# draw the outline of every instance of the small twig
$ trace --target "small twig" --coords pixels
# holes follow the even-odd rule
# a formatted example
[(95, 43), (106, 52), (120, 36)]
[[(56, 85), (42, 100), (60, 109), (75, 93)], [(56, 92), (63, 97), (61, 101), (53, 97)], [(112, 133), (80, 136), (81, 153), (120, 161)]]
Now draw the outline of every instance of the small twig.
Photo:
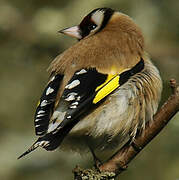
[(150, 125), (147, 125), (145, 131), (141, 134), (137, 136), (135, 142), (134, 141), (135, 146), (135, 148), (133, 144), (127, 144), (122, 148), (106, 162), (100, 166), (100, 170), (102, 171), (115, 172), (116, 174), (117, 175), (124, 171), (127, 167), (128, 163), (147, 145), (166, 125), (179, 110), (179, 86), (177, 86), (176, 81), (177, 80), (171, 79), (170, 81), (170, 85), (172, 89), (172, 94), (160, 109), (156, 114), (153, 121)]

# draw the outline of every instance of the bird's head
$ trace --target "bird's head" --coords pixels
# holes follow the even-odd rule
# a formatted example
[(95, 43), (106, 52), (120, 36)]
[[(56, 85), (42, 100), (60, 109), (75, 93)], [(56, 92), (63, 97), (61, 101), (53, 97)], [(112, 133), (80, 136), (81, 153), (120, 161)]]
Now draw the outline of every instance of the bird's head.
[(115, 12), (115, 11), (109, 8), (97, 8), (91, 12), (86, 16), (83, 19), (79, 25), (67, 28), (64, 29), (59, 31), (59, 32), (69, 36), (77, 38), (79, 40), (80, 40), (88, 36), (90, 36), (99, 32), (105, 27), (112, 16)]
[[(103, 39), (103, 44), (105, 40), (109, 45), (119, 48), (122, 53), (128, 52), (132, 53), (136, 52), (140, 54), (143, 52), (144, 48), (144, 39), (142, 33), (140, 29), (133, 20), (133, 19), (129, 17), (129, 16), (122, 13), (114, 10), (110, 8), (97, 8), (91, 12), (86, 16), (82, 20), (79, 25), (64, 29), (60, 31), (59, 32), (69, 36), (77, 38), (79, 40), (85, 39), (93, 36), (98, 37), (99, 40)], [(89, 40), (95, 41), (95, 45), (98, 41), (94, 38), (93, 38)], [(116, 44), (114, 43), (117, 42)]]

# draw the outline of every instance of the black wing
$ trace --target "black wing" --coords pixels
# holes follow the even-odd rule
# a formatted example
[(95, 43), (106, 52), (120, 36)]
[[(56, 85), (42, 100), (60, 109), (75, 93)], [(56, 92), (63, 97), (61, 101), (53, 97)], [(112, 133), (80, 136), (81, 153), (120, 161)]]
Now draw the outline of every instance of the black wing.
[[(46, 134), (49, 123), (49, 118), (51, 114), (61, 79), (64, 77), (60, 75), (56, 75), (52, 81), (48, 85), (45, 90), (43, 94), (36, 112), (36, 118), (41, 118), (44, 123), (38, 124), (40, 128), (36, 127), (36, 131), (46, 133), (45, 135), (41, 137), (24, 153), (18, 158), (20, 158), (24, 156), (40, 146), (48, 150), (53, 150), (57, 148), (71, 129), (77, 124), (79, 120), (78, 116), (85, 111), (88, 111), (89, 107), (99, 102), (103, 99), (109, 94), (121, 85), (125, 83), (133, 75), (142, 71), (144, 67), (144, 62), (142, 58), (139, 63), (138, 63), (131, 69), (124, 72), (120, 74), (115, 75), (105, 74), (99, 73), (95, 68), (87, 69), (82, 69), (76, 72), (66, 86), (62, 96), (64, 100), (70, 102), (64, 119), (54, 131), (47, 133)], [(47, 92), (49, 87), (51, 87), (55, 90), (49, 94), (49, 97)], [(45, 111), (43, 116), (37, 117), (40, 111)], [(45, 106), (43, 106), (43, 102), (46, 102)], [(37, 125), (37, 123), (42, 121), (38, 121), (34, 123)]]
[(100, 85), (104, 84), (107, 79), (108, 75), (106, 74), (99, 73), (95, 68), (90, 68), (92, 69), (84, 69), (77, 71), (68, 83), (63, 93), (62, 97), (65, 100), (70, 102), (68, 112), (67, 110), (66, 116), (63, 121), (60, 125), (60, 127), (64, 127), (66, 123), (70, 123), (73, 119), (77, 118), (78, 116), (92, 105), (93, 105), (93, 100), (95, 96), (97, 91), (96, 90)]
[(36, 135), (40, 135), (40, 136), (44, 135), (47, 131), (49, 123), (50, 118), (53, 112), (54, 105), (55, 103), (56, 97), (61, 81), (63, 77), (62, 75), (58, 74), (54, 76), (53, 76), (49, 82), (44, 90), (44, 91), (41, 97), (36, 110), (34, 119), (35, 131)]
[(36, 143), (32, 146), (31, 151), (37, 144), (48, 150), (53, 150), (58, 147), (70, 130), (77, 124), (79, 120), (78, 116), (79, 117), (83, 112), (88, 111), (89, 107), (90, 106), (94, 105), (93, 100), (98, 91), (96, 91), (97, 87), (98, 87), (106, 82), (108, 75), (106, 74), (99, 73), (96, 69), (92, 68), (88, 69), (82, 69), (76, 72), (66, 86), (64, 91), (62, 95), (62, 97), (65, 101), (69, 102), (68, 108), (65, 116), (63, 120), (58, 126), (57, 128), (50, 132), (49, 132), (42, 137), (40, 137)]
[(137, 63), (134, 67), (129, 70), (124, 71), (123, 73), (114, 75), (106, 74), (99, 73), (95, 68), (87, 69), (82, 69), (76, 72), (66, 86), (62, 96), (65, 100), (69, 102), (69, 106), (64, 119), (55, 130), (45, 135), (40, 141), (44, 141), (49, 142), (43, 147), (47, 150), (52, 150), (58, 147), (70, 130), (78, 123), (80, 114), (86, 112), (90, 109), (89, 107), (99, 102), (121, 85), (128, 81), (129, 78), (135, 74), (143, 70), (144, 66), (144, 62), (142, 58), (139, 63)]

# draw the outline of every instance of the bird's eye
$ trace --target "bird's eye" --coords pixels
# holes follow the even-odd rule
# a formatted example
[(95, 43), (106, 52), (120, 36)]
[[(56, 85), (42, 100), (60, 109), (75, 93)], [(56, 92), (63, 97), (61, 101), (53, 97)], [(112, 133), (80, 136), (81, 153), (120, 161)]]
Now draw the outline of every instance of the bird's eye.
[(90, 24), (88, 27), (89, 30), (93, 30), (98, 26), (95, 24)]

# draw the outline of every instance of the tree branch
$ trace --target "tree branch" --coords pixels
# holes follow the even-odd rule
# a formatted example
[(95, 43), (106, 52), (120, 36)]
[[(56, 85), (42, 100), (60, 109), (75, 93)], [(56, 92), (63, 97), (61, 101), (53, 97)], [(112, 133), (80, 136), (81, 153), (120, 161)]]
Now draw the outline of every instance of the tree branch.
[[(136, 155), (159, 133), (179, 110), (179, 86), (177, 86), (176, 80), (172, 79), (170, 81), (170, 85), (172, 89), (172, 94), (155, 115), (154, 120), (150, 123), (146, 125), (146, 128), (143, 133), (139, 134), (136, 138), (134, 143), (128, 143), (126, 144), (116, 153), (108, 160), (99, 167), (100, 171), (103, 172), (111, 172), (116, 174), (105, 179), (111, 179), (113, 178), (122, 172), (127, 169), (127, 166), (130, 161), (135, 158)], [(84, 172), (81, 169), (77, 168), (74, 170), (74, 174), (78, 174), (78, 179), (83, 179), (82, 173), (79, 176), (79, 171), (80, 172)], [(103, 177), (101, 178), (93, 178), (96, 179), (104, 179)]]

